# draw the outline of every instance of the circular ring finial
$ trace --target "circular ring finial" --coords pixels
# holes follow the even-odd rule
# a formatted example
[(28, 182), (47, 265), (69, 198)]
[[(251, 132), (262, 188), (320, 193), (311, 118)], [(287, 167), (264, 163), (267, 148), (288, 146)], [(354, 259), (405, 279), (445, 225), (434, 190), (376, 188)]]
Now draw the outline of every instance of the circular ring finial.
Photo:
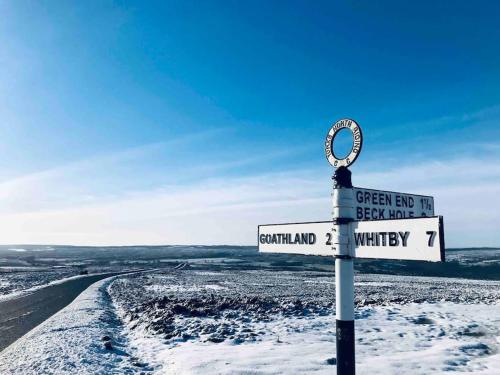
[[(325, 142), (325, 151), (328, 162), (333, 166), (337, 168), (342, 166), (347, 167), (351, 165), (358, 157), (362, 147), (363, 140), (361, 128), (353, 119), (341, 119), (332, 126), (327, 135)], [(334, 148), (334, 140), (339, 131), (344, 128), (347, 128), (352, 132), (353, 142), (352, 148), (348, 155), (344, 158), (340, 159), (335, 155)]]

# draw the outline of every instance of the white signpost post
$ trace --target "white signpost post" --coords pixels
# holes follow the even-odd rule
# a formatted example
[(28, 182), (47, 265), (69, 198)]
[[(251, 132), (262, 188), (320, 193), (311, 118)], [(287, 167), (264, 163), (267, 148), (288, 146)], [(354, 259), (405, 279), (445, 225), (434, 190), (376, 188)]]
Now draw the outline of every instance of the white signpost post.
[[(335, 167), (333, 197), (333, 221), (259, 225), (258, 230), (259, 252), (265, 252), (331, 256), (335, 257), (336, 299), (336, 316), (337, 374), (355, 374), (354, 299), (354, 281), (353, 258), (366, 258), (435, 261), (444, 261), (444, 237), (442, 216), (434, 216), (434, 198), (428, 196), (352, 187), (351, 172), (347, 169), (358, 157), (362, 147), (362, 130), (355, 121), (350, 119), (343, 119), (333, 125), (326, 138), (325, 149), (327, 160)], [(353, 136), (353, 146), (348, 156), (342, 159), (335, 155), (333, 142), (337, 133), (344, 128), (350, 129)]]

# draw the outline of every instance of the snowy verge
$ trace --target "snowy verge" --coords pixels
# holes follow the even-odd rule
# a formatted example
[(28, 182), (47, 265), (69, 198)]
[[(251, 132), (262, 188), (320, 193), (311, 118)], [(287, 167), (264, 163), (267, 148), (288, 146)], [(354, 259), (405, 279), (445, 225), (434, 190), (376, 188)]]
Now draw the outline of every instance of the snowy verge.
[[(68, 374), (72, 373), (85, 374), (111, 374), (134, 373), (138, 372), (143, 365), (127, 352), (124, 339), (120, 336), (121, 328), (120, 322), (116, 317), (106, 289), (110, 282), (120, 276), (115, 276), (94, 283), (77, 297), (73, 302), (22, 337), (0, 353), (0, 374)], [(110, 342), (112, 348), (106, 350), (103, 338)]]
[[(385, 306), (359, 309), (357, 313), (356, 330), (357, 372), (361, 374), (438, 374), (456, 371), (483, 374), (500, 374), (500, 305), (443, 303), (431, 304), (416, 304)], [(310, 318), (287, 317), (269, 322), (258, 322), (253, 329), (266, 332), (258, 341), (238, 344), (231, 342), (215, 343), (195, 341), (169, 342), (141, 330), (129, 330), (130, 345), (159, 373), (183, 374), (332, 374), (335, 370), (335, 319), (333, 315)]]

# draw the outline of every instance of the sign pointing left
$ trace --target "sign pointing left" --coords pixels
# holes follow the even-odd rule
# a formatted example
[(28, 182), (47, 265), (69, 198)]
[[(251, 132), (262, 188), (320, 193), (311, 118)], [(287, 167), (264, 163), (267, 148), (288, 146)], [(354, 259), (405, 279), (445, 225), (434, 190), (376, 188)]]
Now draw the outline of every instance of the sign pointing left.
[(260, 252), (285, 253), (295, 254), (314, 255), (333, 256), (335, 253), (335, 248), (332, 243), (333, 222), (312, 222), (308, 223), (280, 224), (258, 225), (258, 243)]

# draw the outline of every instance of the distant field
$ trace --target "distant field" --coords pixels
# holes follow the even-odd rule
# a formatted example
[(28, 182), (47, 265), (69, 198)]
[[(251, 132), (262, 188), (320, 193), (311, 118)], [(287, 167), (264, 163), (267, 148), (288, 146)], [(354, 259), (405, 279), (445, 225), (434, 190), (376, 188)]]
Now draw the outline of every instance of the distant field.
[[(308, 271), (334, 271), (334, 259), (327, 257), (306, 256), (282, 254), (259, 254), (256, 247), (216, 246), (152, 246), (106, 247), (30, 246), (18, 245), (14, 246), (0, 246), (0, 297), (82, 273), (113, 272), (135, 267), (148, 268), (169, 268), (181, 261), (187, 264), (211, 264), (226, 268), (247, 270), (270, 269)], [(361, 273), (376, 273), (398, 275), (457, 277), (472, 279), (500, 280), (500, 249), (479, 248), (477, 249), (447, 249), (445, 263), (435, 263), (410, 261), (356, 260), (355, 269)]]

